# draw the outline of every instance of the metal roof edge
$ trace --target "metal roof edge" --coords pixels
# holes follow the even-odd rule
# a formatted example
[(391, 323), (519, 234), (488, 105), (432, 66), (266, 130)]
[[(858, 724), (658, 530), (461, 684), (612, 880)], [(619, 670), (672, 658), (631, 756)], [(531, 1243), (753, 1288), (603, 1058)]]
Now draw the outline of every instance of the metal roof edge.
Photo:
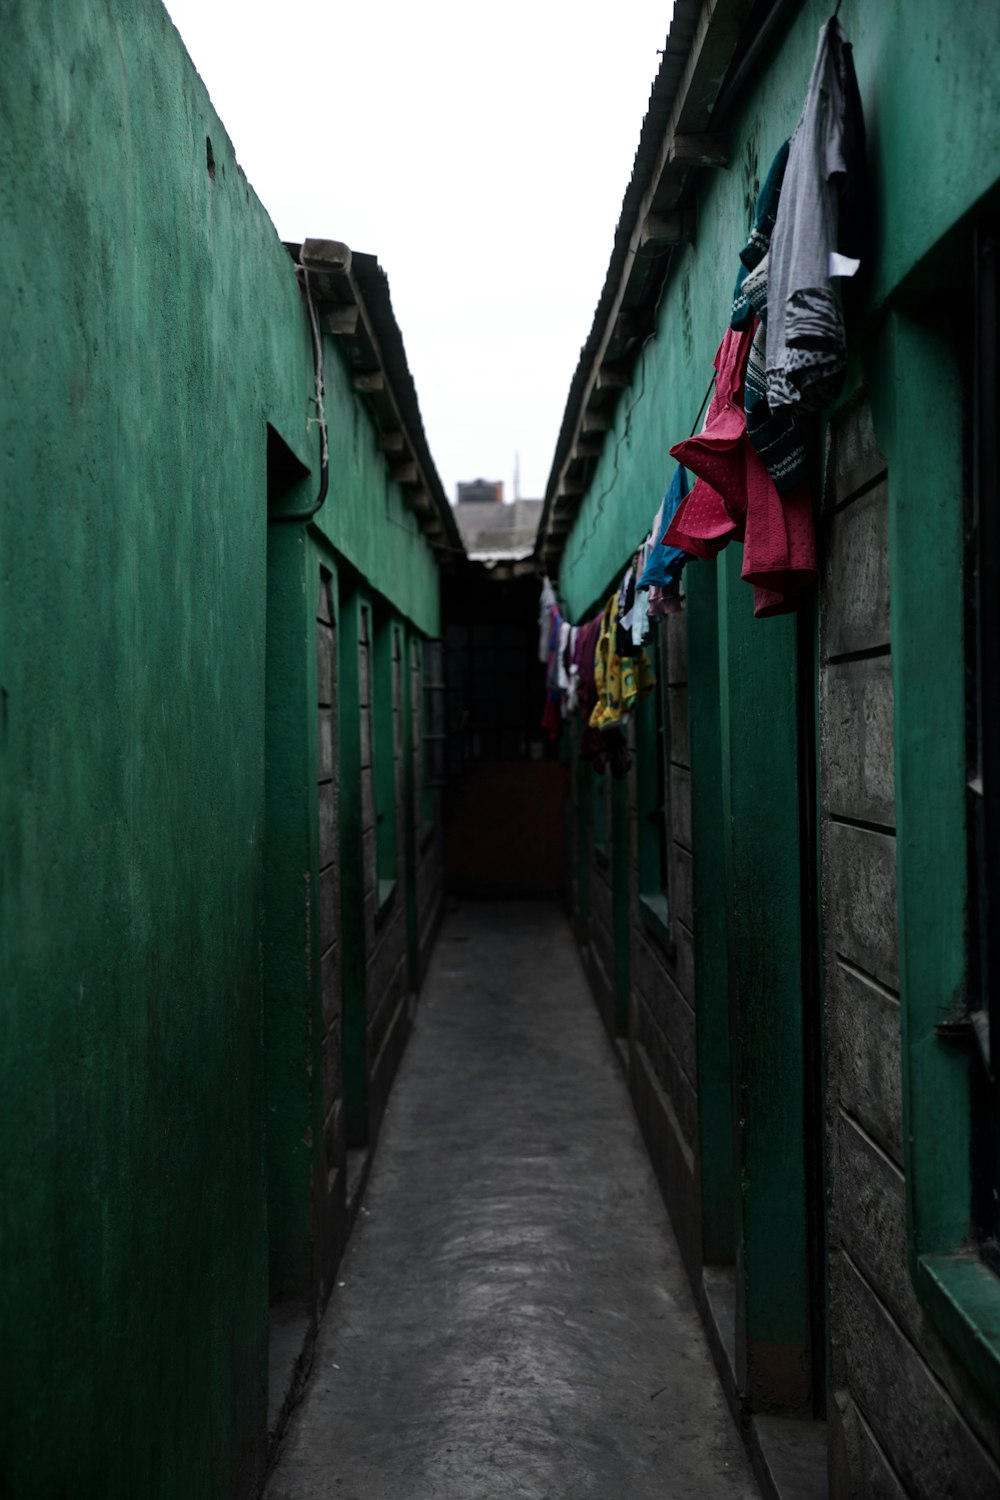
[(590, 485), (617, 400), (629, 387), (632, 366), (645, 340), (655, 329), (655, 309), (677, 245), (692, 238), (700, 173), (728, 165), (728, 143), (718, 132), (718, 119), (728, 112), (730, 84), (756, 56), (774, 12), (789, 12), (791, 0), (677, 0), (658, 73), (654, 80), (604, 282), (591, 327), (570, 385), (548, 481), (533, 556), (537, 571), (555, 572), (578, 510)]
[(299, 244), (285, 244), (294, 262), (307, 270), (324, 334), (333, 336), (353, 380), (355, 392), (363, 400), (375, 428), (390, 476), (399, 484), (406, 503), (440, 563), (467, 554), (428, 444), (401, 331), (393, 310), (387, 274), (375, 255), (351, 251), (345, 243), (331, 240), (308, 239)]

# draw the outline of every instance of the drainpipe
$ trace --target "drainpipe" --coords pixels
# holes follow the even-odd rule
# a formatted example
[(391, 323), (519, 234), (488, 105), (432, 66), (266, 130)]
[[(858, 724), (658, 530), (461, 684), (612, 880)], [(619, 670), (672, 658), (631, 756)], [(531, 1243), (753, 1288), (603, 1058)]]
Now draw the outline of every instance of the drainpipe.
[(324, 377), (321, 333), (309, 278), (309, 269), (301, 264), (298, 269), (306, 295), (310, 321), (315, 373), (315, 403), (320, 430), (321, 463), (319, 488), (316, 498), (310, 506), (296, 511), (281, 512), (269, 517), (269, 522), (306, 522), (312, 519), (322, 507), (327, 497), (329, 482), (329, 454), (328, 433), (324, 409)]

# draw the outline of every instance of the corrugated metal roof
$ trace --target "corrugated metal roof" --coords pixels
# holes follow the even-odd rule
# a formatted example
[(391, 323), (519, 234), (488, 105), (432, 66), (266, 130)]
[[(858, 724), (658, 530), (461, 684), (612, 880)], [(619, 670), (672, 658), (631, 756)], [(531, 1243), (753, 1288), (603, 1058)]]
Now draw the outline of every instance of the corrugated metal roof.
[(364, 297), (381, 347), (384, 369), (394, 393), (413, 451), (431, 491), (436, 510), (444, 526), (450, 548), (464, 555), (463, 542), (432, 456), (423, 426), (415, 384), (409, 368), (401, 332), (392, 308), (388, 277), (374, 255), (355, 253), (352, 260), (352, 269)]
[(622, 277), (643, 198), (651, 180), (693, 40), (702, 0), (677, 0), (659, 69), (653, 84), (628, 185), (623, 202), (604, 285), (571, 384), (546, 489), (545, 506), (538, 536), (541, 542), (554, 496), (554, 491), (573, 438), (587, 380), (597, 353)]
[(384, 452), (389, 473), (398, 482), (423, 534), (442, 562), (465, 557), (465, 549), (427, 442), (415, 387), (399, 327), (393, 311), (387, 275), (374, 255), (353, 252), (341, 241), (310, 239), (286, 246), (295, 263), (307, 268), (310, 288), (320, 310), (320, 322), (325, 332), (335, 337), (341, 356), (351, 372), (355, 390), (368, 408)]
[(577, 509), (588, 488), (616, 400), (629, 387), (631, 367), (645, 336), (654, 330), (656, 303), (671, 262), (672, 245), (690, 237), (698, 173), (725, 164), (727, 147), (717, 124), (732, 103), (732, 84), (747, 63), (751, 68), (777, 14), (794, 9), (799, 0), (677, 0), (662, 59), (652, 90), (617, 228), (605, 282), (571, 384), (552, 463), (535, 550), (537, 568), (556, 566)]

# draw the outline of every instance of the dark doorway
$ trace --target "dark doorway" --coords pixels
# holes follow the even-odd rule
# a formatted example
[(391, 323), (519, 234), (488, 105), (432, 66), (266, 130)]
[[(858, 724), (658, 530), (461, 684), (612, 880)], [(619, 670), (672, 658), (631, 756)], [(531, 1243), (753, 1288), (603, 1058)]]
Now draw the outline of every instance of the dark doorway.
[(447, 739), (445, 813), (445, 880), (448, 891), (462, 895), (550, 895), (563, 892), (566, 879), (566, 812), (569, 774), (560, 743), (545, 738), (541, 725), (546, 673), (538, 658), (539, 581), (534, 576), (500, 581), (483, 568), (471, 564), (443, 581), (443, 609)]

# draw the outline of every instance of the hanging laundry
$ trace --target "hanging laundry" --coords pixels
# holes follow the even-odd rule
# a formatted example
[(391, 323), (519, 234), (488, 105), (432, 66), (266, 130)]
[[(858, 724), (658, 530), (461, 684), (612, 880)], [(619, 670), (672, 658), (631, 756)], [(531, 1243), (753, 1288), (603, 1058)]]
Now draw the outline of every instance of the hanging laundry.
[[(864, 124), (850, 43), (835, 16), (822, 26), (803, 112), (792, 138), (770, 245), (766, 369), (766, 393), (771, 412), (820, 410), (836, 399), (846, 363), (846, 345), (839, 277), (853, 274), (859, 261), (841, 248), (860, 249), (864, 169)], [(840, 239), (840, 211), (844, 206), (845, 240)]]
[(628, 568), (618, 592), (618, 617), (616, 627), (616, 649), (620, 657), (634, 658), (641, 647), (637, 648), (633, 640), (632, 631), (632, 620), (636, 596), (636, 578), (634, 562)]
[[(620, 605), (624, 598), (634, 598), (636, 570), (641, 549), (615, 592), (600, 615), (576, 628), (561, 619), (557, 609), (551, 609), (545, 710), (542, 723), (554, 739), (560, 731), (561, 721), (579, 710), (584, 723), (578, 752), (599, 774), (608, 768), (616, 778), (625, 777), (633, 761), (623, 729), (633, 708), (655, 686), (655, 677), (646, 652), (640, 648), (634, 656), (622, 655), (617, 649), (621, 622)], [(633, 614), (641, 609), (645, 618), (645, 594), (633, 603)], [(651, 536), (644, 545), (655, 546)]]
[[(646, 563), (639, 575), (640, 580), (639, 587), (647, 587), (643, 582), (646, 567), (655, 554), (655, 550), (661, 541), (663, 533), (672, 515), (672, 511), (668, 511), (668, 507), (672, 501), (675, 493), (675, 481), (686, 491), (686, 475), (679, 478), (676, 470), (671, 483), (659, 506), (651, 530), (646, 556)], [(683, 494), (682, 492), (673, 507), (674, 510)]]
[(591, 727), (591, 718), (598, 702), (596, 679), (597, 645), (602, 633), (605, 617), (603, 612), (579, 628), (576, 643), (579, 689), (579, 706), (583, 723), (579, 749), (580, 754), (599, 774), (609, 767), (618, 779), (626, 774), (632, 762), (624, 735), (616, 728), (601, 730)]
[(842, 154), (846, 168), (833, 179), (837, 194), (837, 239), (836, 250), (843, 276), (852, 276), (867, 252), (871, 222), (871, 207), (869, 199), (865, 126), (863, 109), (853, 61), (853, 48), (845, 37), (837, 51), (838, 77), (843, 102), (842, 121)]
[(618, 615), (619, 596), (617, 592), (609, 599), (602, 616), (595, 657), (595, 680), (596, 702), (589, 720), (591, 728), (602, 730), (622, 724), (637, 702), (649, 692), (655, 683), (655, 678), (645, 650), (637, 658), (622, 657), (617, 648)]
[(558, 652), (562, 623), (561, 617), (557, 608), (552, 608), (549, 613), (549, 642), (546, 656), (547, 664), (545, 701), (541, 724), (551, 740), (559, 739), (561, 731), (562, 718), (561, 709), (561, 692), (559, 683)]
[(619, 729), (614, 727), (604, 730), (597, 730), (587, 726), (583, 732), (580, 744), (580, 754), (582, 759), (588, 762), (596, 773), (603, 774), (607, 768), (615, 779), (623, 780), (632, 766), (632, 757), (625, 734)]
[(637, 551), (633, 563), (635, 582), (635, 593), (629, 619), (622, 622), (627, 624), (631, 635), (634, 656), (642, 646), (649, 635), (650, 624), (648, 587), (644, 589), (641, 582), (651, 559), (658, 547), (664, 524), (663, 518), (666, 498), (659, 505), (650, 531)]
[(744, 406), (747, 435), (766, 467), (777, 490), (785, 494), (806, 481), (807, 463), (805, 446), (795, 421), (787, 412), (772, 413), (767, 398), (766, 378), (767, 334), (763, 318), (766, 311), (766, 275), (767, 261), (766, 257), (754, 273), (757, 287), (763, 287), (761, 322), (757, 324), (750, 350), (745, 381)]
[(648, 591), (648, 608), (650, 617), (661, 617), (682, 612), (682, 603), (680, 593), (680, 583), (676, 582), (663, 588), (653, 585)]
[(753, 225), (748, 241), (740, 253), (740, 266), (735, 284), (730, 326), (738, 330), (750, 325), (755, 312), (760, 315), (760, 309), (751, 302), (752, 282), (749, 290), (745, 285), (749, 273), (756, 269), (768, 254), (780, 198), (780, 194), (789, 152), (789, 141), (785, 141), (774, 157), (756, 201)]
[[(618, 632), (621, 654), (633, 657), (638, 656), (649, 633), (648, 590), (639, 589), (639, 580), (646, 568), (651, 553), (656, 544), (651, 532), (637, 550), (627, 575), (624, 597), (620, 596), (620, 610)], [(662, 503), (657, 515), (658, 522), (662, 516), (663, 508)]]
[[(631, 635), (633, 648), (632, 655), (637, 655), (649, 635), (649, 590), (640, 590), (637, 585), (632, 611), (631, 626)], [(643, 549), (643, 556), (648, 554), (649, 547)], [(635, 571), (639, 572), (639, 563), (637, 562)]]
[(595, 672), (597, 642), (600, 634), (603, 616), (600, 615), (578, 627), (575, 645), (578, 685), (578, 705), (584, 722), (588, 724), (597, 700)]
[(688, 476), (683, 466), (679, 465), (675, 470), (654, 524), (656, 543), (650, 550), (649, 559), (637, 585), (640, 590), (648, 590), (654, 587), (664, 589), (676, 582), (683, 567), (692, 555), (679, 547), (668, 545), (665, 541), (665, 534), (688, 490)]
[(579, 747), (581, 758), (589, 762), (597, 773), (603, 773), (608, 767), (616, 778), (624, 777), (632, 763), (624, 733), (613, 722), (606, 728), (595, 728), (593, 720), (601, 705), (605, 687), (605, 664), (607, 653), (598, 652), (599, 643), (607, 644), (613, 637), (612, 611), (617, 607), (617, 592), (600, 615), (579, 628), (576, 640), (579, 688), (579, 704), (584, 724)]
[(538, 627), (538, 659), (541, 664), (547, 663), (551, 641), (551, 613), (557, 606), (557, 597), (551, 581), (546, 575), (542, 580), (542, 588), (539, 604)]
[(559, 691), (563, 694), (569, 689), (569, 679), (566, 652), (572, 628), (567, 621), (561, 619), (558, 634), (556, 656), (556, 680)]
[(731, 539), (743, 539), (746, 513), (746, 429), (743, 401), (746, 366), (753, 335), (753, 324), (738, 331), (727, 328), (715, 357), (716, 382), (702, 432), (673, 446), (670, 453), (687, 465), (699, 478), (688, 496), (681, 503), (665, 533), (664, 545), (680, 547), (701, 557), (714, 557)]
[(559, 684), (562, 692), (562, 717), (567, 720), (573, 716), (577, 708), (579, 688), (579, 670), (576, 646), (578, 628), (564, 623), (565, 637), (560, 636)]
[(728, 327), (715, 359), (718, 380), (702, 432), (672, 447), (671, 454), (698, 475), (697, 483), (678, 509), (663, 541), (708, 558), (715, 555), (731, 540), (744, 540), (742, 577), (755, 586), (755, 615), (771, 615), (795, 608), (803, 586), (816, 577), (816, 559), (811, 500), (804, 482), (780, 496), (758, 452), (747, 437), (744, 404), (744, 383), (756, 323), (737, 331)]
[(778, 211), (781, 188), (790, 146), (786, 140), (775, 156), (757, 200), (753, 230), (740, 255), (741, 264), (736, 283), (730, 326), (741, 331), (752, 325), (755, 315), (759, 319), (749, 356), (745, 383), (744, 406), (747, 435), (762, 458), (778, 491), (784, 493), (805, 480), (807, 473), (805, 445), (790, 412), (772, 413), (767, 401), (766, 378), (767, 317), (770, 238)]

